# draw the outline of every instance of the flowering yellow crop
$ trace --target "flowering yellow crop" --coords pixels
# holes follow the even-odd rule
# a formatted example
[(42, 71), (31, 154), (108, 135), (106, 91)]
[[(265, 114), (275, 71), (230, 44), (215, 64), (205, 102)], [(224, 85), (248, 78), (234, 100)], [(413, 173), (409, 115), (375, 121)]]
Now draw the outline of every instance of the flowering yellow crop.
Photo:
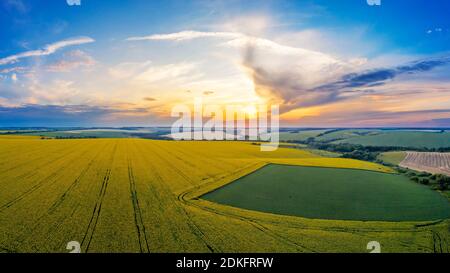
[[(336, 251), (365, 252), (364, 245), (375, 231), (379, 240), (387, 239), (383, 251), (432, 251), (428, 227), (416, 228), (413, 223), (374, 223), (314, 220), (248, 211), (224, 206), (197, 199), (201, 192), (227, 183), (268, 163), (347, 168), (355, 168), (388, 172), (392, 170), (376, 164), (354, 160), (330, 158), (323, 158), (305, 151), (289, 148), (281, 148), (273, 152), (261, 152), (257, 145), (244, 142), (185, 142), (126, 139), (44, 140), (34, 138), (6, 139), (1, 138), (0, 146), (0, 252), (67, 252), (66, 244), (71, 241), (80, 241), (82, 252), (286, 252)], [(432, 226), (435, 231), (448, 229), (448, 221)]]

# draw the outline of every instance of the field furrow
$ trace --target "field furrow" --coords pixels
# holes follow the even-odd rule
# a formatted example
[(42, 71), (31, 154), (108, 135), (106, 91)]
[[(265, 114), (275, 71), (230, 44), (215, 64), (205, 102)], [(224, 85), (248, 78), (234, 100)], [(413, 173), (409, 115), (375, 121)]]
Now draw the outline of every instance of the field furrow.
[[(384, 252), (447, 252), (450, 239), (448, 232), (449, 224), (448, 220), (436, 222), (373, 222), (311, 219), (260, 212), (233, 207), (203, 200), (201, 196), (251, 173), (270, 163), (292, 166), (318, 166), (332, 168), (358, 169), (389, 173), (391, 169), (373, 163), (335, 158), (325, 158), (297, 149), (281, 148), (274, 152), (260, 153), (258, 145), (241, 142), (194, 142), (156, 141), (136, 139), (44, 140), (34, 138), (16, 140), (12, 139), (0, 140), (0, 149), (3, 153), (0, 157), (0, 177), (0, 252), (67, 252), (66, 246), (69, 241), (80, 241), (82, 252), (139, 252), (143, 253), (190, 252), (366, 252), (365, 244), (375, 237), (383, 242)], [(419, 164), (429, 163), (440, 168), (448, 168), (450, 155), (442, 154), (426, 160), (416, 154), (411, 154), (406, 158)]]

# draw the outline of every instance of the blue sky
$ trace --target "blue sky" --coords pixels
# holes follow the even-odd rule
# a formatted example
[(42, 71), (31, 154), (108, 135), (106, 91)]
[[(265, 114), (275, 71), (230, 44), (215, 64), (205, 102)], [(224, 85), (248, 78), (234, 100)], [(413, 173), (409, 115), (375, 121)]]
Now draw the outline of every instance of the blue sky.
[(380, 6), (369, 6), (365, 0), (327, 1), (323, 0), (273, 1), (239, 1), (235, 0), (195, 1), (157, 1), (81, 0), (81, 5), (68, 5), (66, 0), (4, 0), (0, 5), (0, 112), (0, 126), (122, 126), (171, 124), (170, 110), (176, 103), (189, 103), (194, 97), (203, 96), (206, 102), (235, 103), (247, 104), (268, 102), (281, 104), (283, 126), (338, 126), (450, 126), (450, 84), (449, 80), (450, 32), (450, 3), (446, 1), (404, 0), (382, 0)]

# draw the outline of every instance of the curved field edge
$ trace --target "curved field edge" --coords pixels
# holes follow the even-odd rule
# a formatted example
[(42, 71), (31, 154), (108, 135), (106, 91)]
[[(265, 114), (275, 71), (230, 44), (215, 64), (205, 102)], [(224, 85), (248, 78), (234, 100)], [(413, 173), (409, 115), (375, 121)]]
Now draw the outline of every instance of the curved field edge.
[[(344, 249), (336, 244), (338, 240), (343, 239), (352, 241), (354, 236), (360, 240), (372, 238), (381, 241), (385, 252), (448, 252), (450, 238), (448, 230), (450, 229), (450, 220), (397, 222), (379, 221), (332, 220), (320, 219), (313, 219), (296, 216), (283, 215), (238, 208), (201, 199), (201, 196), (234, 182), (270, 164), (283, 164), (278, 162), (262, 162), (241, 168), (230, 175), (221, 177), (185, 191), (178, 195), (178, 199), (186, 205), (213, 214), (232, 218), (252, 225), (261, 230), (272, 232), (272, 236), (298, 247), (297, 251), (304, 252), (363, 252), (364, 247), (363, 242), (358, 242), (362, 248), (351, 249), (357, 244), (348, 243), (348, 248)], [(305, 241), (307, 237), (315, 239), (308, 240), (308, 243), (315, 243), (313, 247), (305, 247)], [(283, 162), (287, 165), (321, 167), (316, 165), (303, 165)], [(323, 238), (328, 236), (333, 238), (324, 245)], [(391, 169), (387, 169), (383, 172), (392, 173)], [(297, 236), (301, 236), (302, 240), (297, 241)], [(325, 167), (336, 168), (330, 165)], [(368, 171), (378, 171), (369, 169)]]
[(245, 209), (271, 213), (296, 216), (314, 219), (399, 222), (406, 221), (431, 221), (443, 219), (450, 219), (450, 203), (438, 193), (423, 185), (413, 182), (404, 175), (373, 171), (345, 168), (329, 168), (317, 166), (298, 166), (274, 164), (269, 164), (258, 170), (214, 191), (205, 194), (200, 198), (213, 202)]

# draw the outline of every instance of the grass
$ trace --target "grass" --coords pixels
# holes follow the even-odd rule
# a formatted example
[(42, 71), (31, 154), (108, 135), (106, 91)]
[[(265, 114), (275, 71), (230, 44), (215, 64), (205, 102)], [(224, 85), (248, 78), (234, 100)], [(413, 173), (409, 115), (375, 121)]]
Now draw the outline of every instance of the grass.
[(394, 165), (398, 165), (403, 161), (406, 156), (406, 152), (401, 151), (397, 151), (393, 152), (383, 152), (376, 158), (386, 163)]
[(423, 221), (445, 219), (450, 218), (450, 204), (445, 198), (423, 186), (419, 185), (400, 175), (358, 170), (277, 165), (271, 164), (234, 182), (201, 197), (207, 200), (246, 209), (311, 218), (343, 220), (384, 221)]
[(270, 214), (234, 208), (198, 199), (200, 195), (231, 182), (269, 163), (297, 165), (356, 168), (389, 172), (389, 168), (366, 162), (336, 158), (323, 158), (309, 152), (290, 148), (282, 148), (274, 152), (262, 153), (257, 145), (240, 142), (191, 142), (157, 141), (138, 139), (94, 139), (42, 140), (38, 138), (0, 138), (0, 252), (67, 252), (66, 245), (68, 241), (80, 241), (82, 252), (294, 252), (366, 252), (365, 245), (375, 238), (383, 244), (383, 252), (432, 252), (435, 243), (430, 231), (438, 233), (445, 240), (450, 241), (448, 234), (449, 222), (445, 221), (428, 226), (417, 227), (418, 222), (402, 223), (320, 220)]

